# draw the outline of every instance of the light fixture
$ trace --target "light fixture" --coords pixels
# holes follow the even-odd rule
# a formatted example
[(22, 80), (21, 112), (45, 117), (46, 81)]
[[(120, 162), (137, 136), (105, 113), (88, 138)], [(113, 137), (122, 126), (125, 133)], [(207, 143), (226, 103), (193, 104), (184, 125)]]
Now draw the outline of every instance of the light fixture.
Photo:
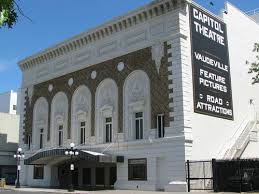
[(25, 158), (24, 152), (23, 154), (22, 152), (22, 148), (19, 147), (17, 150), (16, 154), (14, 154), (14, 157), (17, 161), (17, 180), (15, 186), (16, 188), (20, 188), (20, 177), (19, 179), (20, 175), (20, 171), (21, 169), (20, 162), (21, 158)]
[(75, 144), (74, 143), (70, 143), (70, 147), (73, 148), (75, 147)]
[(70, 143), (70, 148), (65, 150), (65, 155), (69, 155), (71, 156), (70, 159), (70, 167), (69, 180), (68, 191), (70, 192), (74, 192), (73, 179), (72, 172), (74, 169), (74, 164), (72, 163), (73, 161), (73, 156), (78, 156), (79, 154), (78, 150), (73, 148), (75, 147), (75, 144), (74, 143)]

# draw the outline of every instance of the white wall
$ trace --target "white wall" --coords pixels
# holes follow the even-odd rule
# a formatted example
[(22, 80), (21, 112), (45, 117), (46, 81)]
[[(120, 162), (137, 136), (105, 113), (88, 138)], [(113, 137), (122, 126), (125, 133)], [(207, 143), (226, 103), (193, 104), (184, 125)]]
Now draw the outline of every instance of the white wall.
[(0, 96), (0, 112), (9, 113), (10, 109), (10, 100), (11, 92), (4, 92), (6, 93), (1, 93)]
[[(18, 102), (17, 104), (17, 102), (19, 97), (17, 96), (20, 94), (11, 90), (10, 92), (7, 92), (0, 94), (0, 112), (2, 112), (12, 114), (17, 114), (15, 113), (19, 114)], [(16, 110), (13, 109), (13, 106), (16, 105)]]
[[(12, 114), (16, 114), (17, 106), (17, 93), (12, 91), (11, 89), (10, 102), (9, 113)], [(13, 106), (14, 106), (15, 104), (16, 108), (15, 110)]]
[(7, 134), (7, 142), (9, 142), (18, 143), (19, 131), (19, 122), (20, 116), (11, 114), (4, 113), (0, 113), (0, 133), (3, 134)]
[(229, 3), (226, 3), (226, 9), (229, 14), (223, 14), (223, 18), (227, 25), (227, 30), (229, 47), (230, 67), (232, 86), (234, 121), (226, 120), (194, 113), (192, 118), (193, 134), (193, 148), (192, 159), (209, 159), (217, 157), (219, 152), (224, 150), (226, 143), (230, 141), (231, 138), (242, 122), (248, 115), (253, 116), (254, 107), (248, 103), (250, 99), (254, 99), (257, 106), (257, 111), (259, 111), (259, 84), (252, 86), (251, 81), (251, 75), (247, 74), (249, 66), (246, 64), (246, 60), (253, 61), (254, 55), (252, 52), (254, 43), (259, 41), (259, 26), (251, 19)]

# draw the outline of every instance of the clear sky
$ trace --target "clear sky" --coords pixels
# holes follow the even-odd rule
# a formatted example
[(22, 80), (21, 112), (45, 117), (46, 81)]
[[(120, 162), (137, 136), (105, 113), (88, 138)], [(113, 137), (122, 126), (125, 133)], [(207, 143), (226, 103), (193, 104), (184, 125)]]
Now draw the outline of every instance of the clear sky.
[[(17, 24), (11, 29), (0, 28), (0, 93), (11, 90), (15, 90), (21, 86), (21, 73), (17, 65), (17, 61), (35, 53), (41, 50), (82, 32), (88, 29), (96, 26), (112, 18), (151, 2), (153, 0), (19, 0), (17, 1), (25, 14), (31, 18), (34, 22), (31, 22), (20, 15)], [(259, 7), (259, 0), (228, 0), (245, 12)], [(210, 0), (196, 0), (196, 2), (217, 14), (220, 9), (224, 7), (224, 0), (211, 0), (214, 2), (214, 6), (209, 5)]]

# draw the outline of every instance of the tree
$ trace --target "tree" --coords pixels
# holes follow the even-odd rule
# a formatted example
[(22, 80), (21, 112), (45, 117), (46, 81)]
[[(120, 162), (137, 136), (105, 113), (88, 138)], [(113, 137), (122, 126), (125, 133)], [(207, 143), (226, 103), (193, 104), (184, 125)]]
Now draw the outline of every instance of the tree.
[(11, 29), (16, 22), (18, 17), (18, 14), (16, 13), (20, 13), (19, 14), (27, 19), (32, 22), (32, 21), (29, 17), (25, 15), (23, 11), (20, 7), (16, 0), (0, 0), (0, 28), (2, 27), (6, 27), (6, 26)]
[(253, 74), (254, 74), (254, 77), (252, 77), (252, 84), (259, 83), (259, 43), (255, 43), (254, 46), (253, 52), (257, 53), (256, 54), (256, 60), (252, 63), (251, 63), (248, 73)]
[(3, 27), (7, 26), (8, 28), (12, 28), (12, 27), (16, 22), (18, 17), (15, 8), (15, 1), (13, 0), (0, 0), (0, 28)]

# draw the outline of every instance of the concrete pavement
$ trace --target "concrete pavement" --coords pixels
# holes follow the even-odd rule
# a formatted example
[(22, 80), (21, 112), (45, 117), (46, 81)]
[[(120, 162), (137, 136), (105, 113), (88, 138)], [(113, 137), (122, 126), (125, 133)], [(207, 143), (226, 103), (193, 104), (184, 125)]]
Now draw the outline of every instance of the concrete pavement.
[[(16, 189), (16, 188), (12, 186), (8, 186), (3, 189), (0, 188), (0, 194), (8, 194), (17, 193), (21, 194), (32, 193), (44, 194), (45, 193), (71, 193), (66, 190), (62, 189), (58, 189), (40, 188), (22, 188)], [(76, 191), (73, 193), (78, 194), (187, 194), (187, 192), (181, 192), (183, 193), (177, 192), (178, 193), (166, 192), (150, 191), (146, 191), (128, 190), (102, 190), (98, 191)], [(205, 194), (206, 194), (206, 192), (195, 192), (195, 194), (200, 194), (198, 193)]]

